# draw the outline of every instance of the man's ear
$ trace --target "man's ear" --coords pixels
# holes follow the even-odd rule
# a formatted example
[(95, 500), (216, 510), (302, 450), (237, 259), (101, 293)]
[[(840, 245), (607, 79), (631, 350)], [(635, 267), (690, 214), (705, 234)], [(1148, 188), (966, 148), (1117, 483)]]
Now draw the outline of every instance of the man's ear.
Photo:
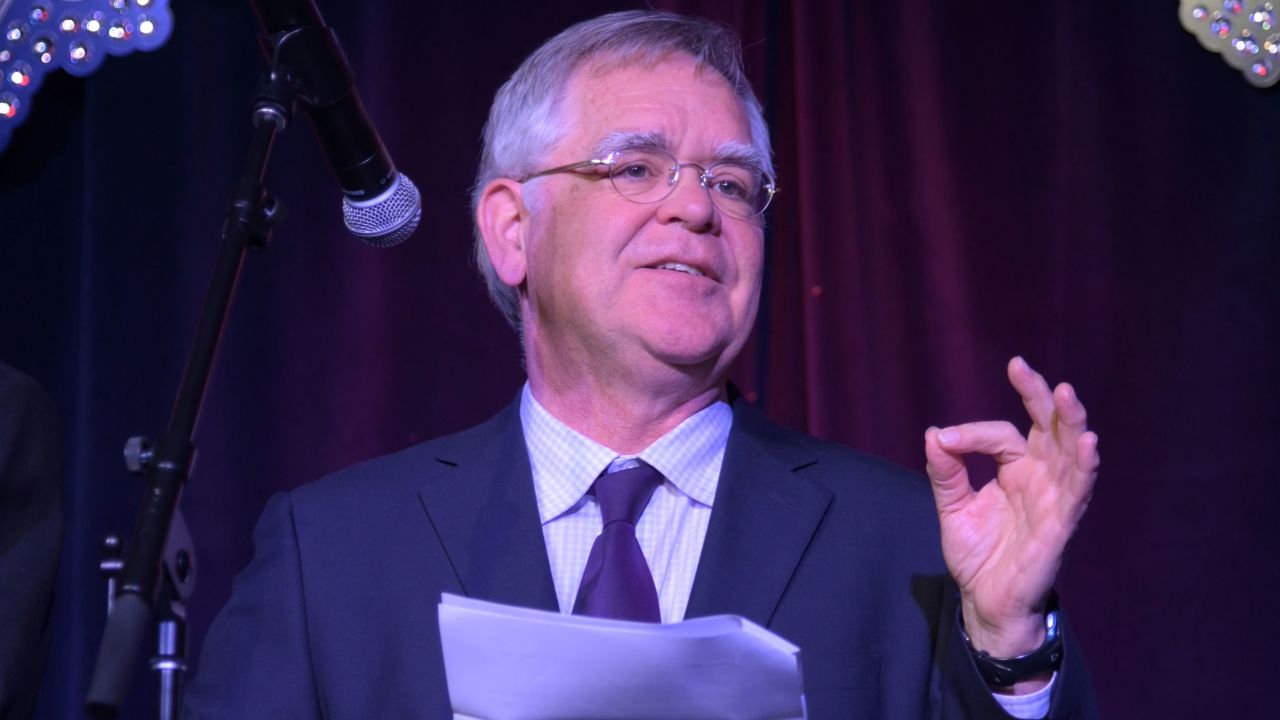
[(520, 184), (508, 178), (500, 178), (490, 182), (484, 189), (476, 208), (476, 222), (491, 263), (500, 279), (509, 286), (518, 287), (524, 282), (527, 271), (526, 248), (525, 238), (529, 219), (529, 212), (522, 199)]

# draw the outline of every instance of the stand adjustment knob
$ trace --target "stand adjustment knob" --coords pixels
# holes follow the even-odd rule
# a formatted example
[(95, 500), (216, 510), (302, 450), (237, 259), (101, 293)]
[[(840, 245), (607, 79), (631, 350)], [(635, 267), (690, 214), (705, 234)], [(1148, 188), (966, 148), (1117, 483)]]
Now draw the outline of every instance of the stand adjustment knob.
[(131, 474), (140, 475), (149, 467), (153, 459), (153, 445), (150, 439), (140, 436), (134, 436), (127, 440), (123, 450), (123, 454), (126, 467)]

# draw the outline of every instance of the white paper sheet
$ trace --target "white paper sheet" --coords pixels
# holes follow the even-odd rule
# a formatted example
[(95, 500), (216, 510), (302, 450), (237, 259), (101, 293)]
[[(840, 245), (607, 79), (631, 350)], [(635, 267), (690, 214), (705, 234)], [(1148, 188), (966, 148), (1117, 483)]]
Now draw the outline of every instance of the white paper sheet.
[(726, 615), (701, 618), (666, 625), (597, 619), (515, 607), (444, 594), (438, 612), (448, 685), (455, 717), (483, 720), (540, 720), (576, 718), (598, 720), (686, 720), (738, 718), (745, 720), (774, 720), (804, 718), (799, 648), (742, 617)]

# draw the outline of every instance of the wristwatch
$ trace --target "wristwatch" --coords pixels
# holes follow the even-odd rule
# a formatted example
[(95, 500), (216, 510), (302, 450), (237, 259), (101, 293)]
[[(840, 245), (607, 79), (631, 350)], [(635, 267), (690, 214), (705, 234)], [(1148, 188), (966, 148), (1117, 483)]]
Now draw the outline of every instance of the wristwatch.
[(957, 620), (961, 633), (982, 677), (991, 687), (1007, 687), (1047, 672), (1056, 672), (1060, 667), (1063, 654), (1063, 645), (1060, 628), (1060, 618), (1055, 594), (1050, 598), (1045, 617), (1046, 634), (1043, 644), (1032, 652), (1012, 658), (995, 658), (986, 652), (975, 649), (965, 629), (961, 613), (957, 608)]

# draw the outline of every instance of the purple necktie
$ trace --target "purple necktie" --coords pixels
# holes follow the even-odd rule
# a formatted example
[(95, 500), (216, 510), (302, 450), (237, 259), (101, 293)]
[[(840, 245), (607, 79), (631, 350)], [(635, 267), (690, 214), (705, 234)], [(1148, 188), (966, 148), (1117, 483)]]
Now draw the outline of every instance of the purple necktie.
[(660, 614), (654, 581), (635, 535), (635, 525), (654, 491), (662, 481), (661, 473), (649, 466), (643, 464), (637, 467), (603, 475), (592, 486), (602, 514), (603, 528), (590, 551), (573, 610), (574, 614), (633, 621), (660, 622)]

